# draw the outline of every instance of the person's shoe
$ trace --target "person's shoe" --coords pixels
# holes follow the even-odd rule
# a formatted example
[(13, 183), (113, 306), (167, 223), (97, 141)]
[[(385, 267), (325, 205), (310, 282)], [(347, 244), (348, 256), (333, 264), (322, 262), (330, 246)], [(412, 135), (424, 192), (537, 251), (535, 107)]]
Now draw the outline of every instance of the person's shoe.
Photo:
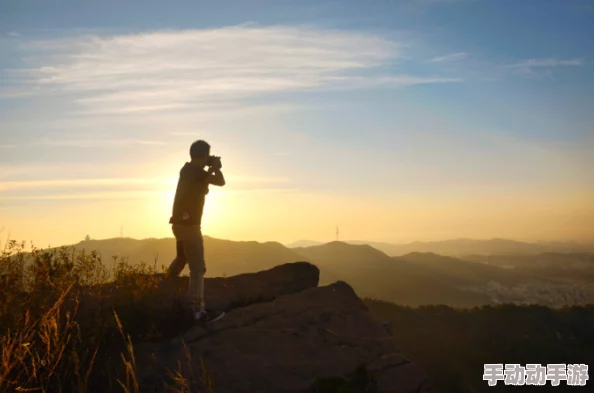
[(225, 312), (221, 311), (217, 311), (208, 309), (201, 312), (194, 310), (194, 319), (197, 323), (204, 324), (208, 324), (219, 320), (225, 316)]

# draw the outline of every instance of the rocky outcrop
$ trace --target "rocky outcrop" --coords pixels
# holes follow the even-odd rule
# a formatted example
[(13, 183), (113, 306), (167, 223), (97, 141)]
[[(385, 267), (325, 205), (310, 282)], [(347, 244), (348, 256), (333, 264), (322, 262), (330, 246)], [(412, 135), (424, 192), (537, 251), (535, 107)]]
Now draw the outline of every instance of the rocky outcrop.
[[(170, 379), (168, 371), (180, 370), (183, 376), (197, 375), (203, 361), (216, 393), (265, 393), (300, 393), (321, 391), (323, 383), (339, 383), (340, 378), (350, 375), (363, 365), (368, 375), (359, 392), (432, 392), (432, 386), (425, 374), (398, 351), (397, 344), (385, 326), (373, 320), (366, 307), (349, 285), (343, 282), (337, 282), (331, 285), (306, 289), (292, 294), (280, 294), (272, 300), (234, 308), (222, 319), (209, 325), (207, 329), (195, 326), (176, 339), (159, 344), (149, 343), (135, 345), (138, 377), (143, 392), (162, 392)], [(269, 288), (286, 293), (296, 289), (271, 270), (246, 276), (240, 279), (228, 278), (227, 283), (234, 282), (246, 291), (262, 278), (261, 290), (259, 299), (265, 298)], [(264, 276), (277, 278), (277, 284), (265, 283)], [(222, 298), (221, 304), (229, 307), (230, 303)], [(221, 297), (227, 289), (221, 289)]]
[[(170, 280), (165, 280), (163, 275), (136, 274), (125, 277), (126, 282), (116, 282), (98, 286), (81, 297), (81, 303), (78, 313), (78, 319), (85, 331), (91, 332), (94, 326), (101, 325), (101, 321), (112, 316), (113, 310), (117, 312), (126, 331), (140, 341), (157, 340), (177, 335), (193, 326), (191, 313), (187, 303), (188, 277), (180, 277)], [(306, 262), (295, 262), (277, 266), (271, 269), (255, 273), (247, 273), (229, 277), (205, 278), (205, 295), (207, 307), (228, 310), (260, 302), (270, 301), (280, 296), (297, 292), (318, 286), (319, 272), (318, 267)]]
[[(320, 273), (317, 267), (307, 262), (295, 262), (277, 266), (271, 269), (255, 273), (246, 273), (226, 278), (220, 277), (205, 279), (205, 296), (208, 307), (228, 310), (260, 302), (270, 301), (280, 296), (299, 292), (310, 288), (317, 287)], [(180, 277), (177, 281), (176, 287), (180, 290), (186, 292), (188, 285), (188, 277)]]

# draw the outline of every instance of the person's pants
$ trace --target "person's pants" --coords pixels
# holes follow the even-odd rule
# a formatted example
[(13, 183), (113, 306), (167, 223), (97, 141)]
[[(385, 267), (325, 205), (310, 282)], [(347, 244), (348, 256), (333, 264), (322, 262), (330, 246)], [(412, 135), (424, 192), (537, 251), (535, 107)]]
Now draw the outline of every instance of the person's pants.
[(206, 271), (204, 256), (204, 250), (203, 239), (200, 226), (192, 225), (180, 225), (172, 224), (172, 230), (176, 240), (176, 257), (169, 266), (167, 275), (169, 278), (178, 276), (184, 268), (187, 262), (190, 272), (189, 289), (189, 293), (192, 303), (199, 307), (200, 311), (204, 311), (204, 275)]

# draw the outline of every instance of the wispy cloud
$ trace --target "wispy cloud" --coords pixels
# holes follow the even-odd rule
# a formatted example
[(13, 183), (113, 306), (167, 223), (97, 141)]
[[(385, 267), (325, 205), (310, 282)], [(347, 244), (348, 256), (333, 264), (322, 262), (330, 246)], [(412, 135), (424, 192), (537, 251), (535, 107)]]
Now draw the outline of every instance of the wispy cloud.
[(464, 52), (456, 52), (458, 53), (453, 53), (437, 57), (432, 58), (425, 61), (427, 63), (436, 63), (453, 62), (462, 60), (468, 57), (468, 54)]
[(50, 188), (75, 187), (84, 187), (93, 186), (97, 187), (114, 186), (122, 185), (127, 186), (136, 186), (145, 184), (162, 185), (169, 183), (172, 179), (162, 178), (107, 178), (99, 179), (84, 178), (80, 179), (59, 179), (43, 180), (21, 181), (12, 181), (0, 182), (0, 190), (4, 191), (11, 190), (37, 190)]
[(159, 140), (154, 140), (132, 139), (128, 138), (116, 139), (61, 139), (43, 138), (36, 142), (36, 144), (59, 147), (120, 147), (124, 148), (129, 147), (132, 145), (156, 145), (158, 146), (167, 144), (167, 142)]
[(579, 59), (570, 59), (566, 60), (551, 58), (545, 59), (528, 59), (512, 64), (508, 65), (505, 67), (519, 74), (534, 76), (551, 76), (551, 69), (559, 67), (570, 67), (583, 66), (584, 64), (583, 60)]
[(392, 64), (400, 58), (400, 45), (392, 40), (370, 34), (305, 27), (257, 27), (243, 26), (203, 30), (160, 31), (143, 34), (108, 36), (89, 36), (29, 42), (23, 47), (31, 55), (32, 67), (19, 72), (20, 77), (25, 76), (30, 89), (16, 90), (20, 94), (31, 93), (32, 88), (63, 94), (73, 94), (73, 99), (87, 111), (105, 113), (124, 113), (193, 108), (201, 104), (229, 102), (269, 93), (318, 89), (357, 88), (381, 85), (401, 85), (454, 82), (459, 80), (434, 76), (403, 75), (383, 72), (381, 67)]
[(531, 68), (550, 67), (573, 66), (581, 66), (585, 63), (580, 59), (562, 60), (551, 58), (547, 59), (529, 59), (513, 64), (507, 66), (510, 68)]
[(29, 85), (27, 86), (20, 86), (16, 87), (12, 86), (8, 87), (4, 86), (0, 86), (0, 99), (11, 99), (16, 98), (27, 97), (42, 93), (43, 91), (37, 86), (33, 86)]
[(166, 191), (150, 190), (133, 191), (116, 191), (94, 192), (84, 192), (59, 194), (27, 195), (3, 196), (1, 199), (9, 201), (24, 201), (47, 200), (111, 200), (116, 199), (120, 200), (125, 199), (139, 199), (159, 197), (167, 195)]

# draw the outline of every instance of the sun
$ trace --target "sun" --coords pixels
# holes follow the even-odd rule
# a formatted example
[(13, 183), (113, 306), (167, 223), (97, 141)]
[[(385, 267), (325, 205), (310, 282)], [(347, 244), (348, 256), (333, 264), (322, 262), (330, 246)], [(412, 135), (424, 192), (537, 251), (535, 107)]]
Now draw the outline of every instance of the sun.
[[(207, 196), (206, 194), (202, 219), (202, 227), (208, 231), (218, 233), (219, 230), (224, 227), (223, 223), (226, 221), (225, 213), (225, 209), (222, 208), (224, 204), (221, 199), (227, 200), (229, 198), (224, 198), (225, 194), (223, 190), (220, 190), (211, 185)], [(177, 179), (169, 179), (163, 183), (163, 187), (159, 193), (155, 204), (158, 211), (158, 214), (161, 218), (161, 222), (164, 218), (168, 221), (171, 215), (176, 191)]]

